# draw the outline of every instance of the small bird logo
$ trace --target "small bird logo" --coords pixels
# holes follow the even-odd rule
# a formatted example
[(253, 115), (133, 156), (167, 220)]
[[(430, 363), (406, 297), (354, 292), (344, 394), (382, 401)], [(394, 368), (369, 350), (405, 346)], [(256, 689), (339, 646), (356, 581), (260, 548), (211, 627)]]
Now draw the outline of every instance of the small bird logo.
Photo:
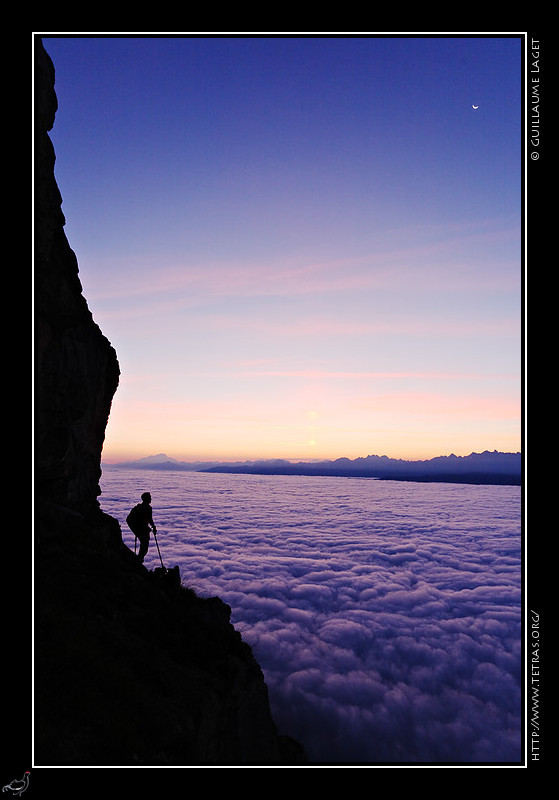
[(15, 797), (20, 795), (28, 788), (30, 771), (26, 771), (23, 776), (21, 780), (15, 780), (10, 783), (3, 786), (2, 790), (3, 792), (10, 791)]

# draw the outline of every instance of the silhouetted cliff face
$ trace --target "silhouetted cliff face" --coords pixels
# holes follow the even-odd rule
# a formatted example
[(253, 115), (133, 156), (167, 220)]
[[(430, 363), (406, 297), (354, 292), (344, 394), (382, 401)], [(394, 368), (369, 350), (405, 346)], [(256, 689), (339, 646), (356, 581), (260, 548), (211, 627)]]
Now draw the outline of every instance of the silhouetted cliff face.
[(38, 496), (85, 513), (96, 507), (100, 472), (100, 458), (112, 399), (118, 385), (119, 367), (115, 352), (94, 322), (82, 293), (76, 258), (68, 243), (64, 230), (65, 221), (61, 208), (61, 198), (54, 176), (55, 155), (48, 133), (53, 126), (57, 103), (54, 87), (54, 68), (39, 39), (36, 43), (35, 144), (35, 307), (36, 329), (36, 491)]
[(36, 379), (35, 462), (35, 762), (37, 766), (285, 765), (306, 763), (301, 747), (293, 740), (278, 735), (269, 710), (267, 686), (249, 647), (230, 623), (230, 608), (217, 598), (201, 599), (182, 585), (178, 569), (148, 571), (123, 543), (119, 522), (102, 512), (98, 503), (101, 451), (112, 398), (118, 383), (119, 372), (116, 354), (93, 320), (81, 291), (77, 262), (64, 234), (60, 195), (54, 177), (54, 152), (48, 135), (57, 108), (52, 64), (39, 38), (36, 42), (35, 238)]

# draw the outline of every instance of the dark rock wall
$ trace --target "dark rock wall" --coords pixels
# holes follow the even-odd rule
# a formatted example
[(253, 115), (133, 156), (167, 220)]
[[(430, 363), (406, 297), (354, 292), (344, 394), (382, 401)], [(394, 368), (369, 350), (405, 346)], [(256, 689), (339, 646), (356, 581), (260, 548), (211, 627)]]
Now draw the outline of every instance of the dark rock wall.
[(48, 132), (53, 127), (57, 104), (54, 88), (54, 67), (40, 40), (35, 38), (35, 255), (34, 280), (36, 373), (35, 378), (35, 484), (37, 497), (86, 513), (97, 507), (101, 453), (112, 399), (118, 385), (119, 369), (116, 353), (95, 323), (82, 293), (76, 257), (69, 245), (64, 230), (65, 221), (61, 207), (61, 198), (54, 176), (55, 153)]
[(177, 569), (148, 571), (124, 544), (119, 522), (101, 511), (98, 501), (101, 453), (111, 404), (120, 373), (115, 352), (93, 320), (81, 290), (77, 261), (66, 239), (60, 196), (54, 176), (54, 152), (48, 133), (52, 127), (57, 106), (52, 62), (37, 38), (35, 60), (35, 274), (36, 361), (35, 406), (34, 758), (36, 766), (281, 766), (306, 764), (302, 748), (290, 738), (279, 736), (270, 712), (266, 683), (251, 650), (230, 622), (230, 608), (217, 598), (201, 599), (184, 585)]
[(40, 605), (36, 610), (35, 657), (35, 766), (119, 767), (150, 766), (282, 766), (305, 763), (301, 748), (289, 738), (279, 736), (269, 709), (268, 691), (260, 669), (249, 647), (230, 623), (231, 609), (218, 598), (203, 599), (181, 585), (178, 570), (147, 570), (138, 564), (134, 555), (107, 558), (105, 549), (88, 540), (88, 531), (75, 530), (72, 547), (52, 536), (43, 544), (35, 591)]

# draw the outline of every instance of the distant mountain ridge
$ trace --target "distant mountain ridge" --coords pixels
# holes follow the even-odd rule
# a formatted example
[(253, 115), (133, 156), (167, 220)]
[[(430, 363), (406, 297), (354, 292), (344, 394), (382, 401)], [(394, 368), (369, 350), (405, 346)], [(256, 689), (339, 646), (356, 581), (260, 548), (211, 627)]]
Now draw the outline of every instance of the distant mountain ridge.
[(343, 457), (338, 459), (312, 462), (294, 462), (284, 459), (277, 459), (237, 462), (190, 462), (178, 461), (161, 454), (112, 465), (118, 468), (248, 474), (360, 477), (397, 480), (503, 484), (520, 485), (522, 475), (522, 461), (520, 452), (506, 453), (495, 451), (484, 451), (480, 453), (472, 453), (467, 456), (440, 456), (426, 460), (410, 461), (375, 455), (351, 459)]
[[(204, 471), (207, 469), (219, 466), (233, 466), (235, 462), (201, 461), (189, 462), (179, 461), (168, 456), (165, 454), (161, 453), (155, 455), (147, 456), (136, 460), (111, 464), (110, 466), (114, 467), (132, 469), (191, 471)], [(241, 462), (246, 464), (254, 462)]]

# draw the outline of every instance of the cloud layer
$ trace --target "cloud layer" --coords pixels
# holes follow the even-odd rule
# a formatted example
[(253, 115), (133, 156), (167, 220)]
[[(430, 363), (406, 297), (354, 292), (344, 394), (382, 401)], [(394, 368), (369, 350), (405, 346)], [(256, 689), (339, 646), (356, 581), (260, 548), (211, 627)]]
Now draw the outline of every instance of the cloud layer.
[[(179, 564), (183, 581), (204, 596), (218, 595), (232, 607), (232, 622), (251, 646), (265, 674), (277, 727), (303, 741), (312, 761), (322, 763), (444, 763), (515, 762), (521, 758), (520, 493), (518, 488), (317, 478), (124, 472), (105, 468), (102, 481), (102, 508), (120, 519), (124, 539), (133, 548), (123, 520), (143, 490), (151, 490), (160, 547), (166, 566)], [(146, 565), (158, 566), (157, 550), (152, 546)]]

